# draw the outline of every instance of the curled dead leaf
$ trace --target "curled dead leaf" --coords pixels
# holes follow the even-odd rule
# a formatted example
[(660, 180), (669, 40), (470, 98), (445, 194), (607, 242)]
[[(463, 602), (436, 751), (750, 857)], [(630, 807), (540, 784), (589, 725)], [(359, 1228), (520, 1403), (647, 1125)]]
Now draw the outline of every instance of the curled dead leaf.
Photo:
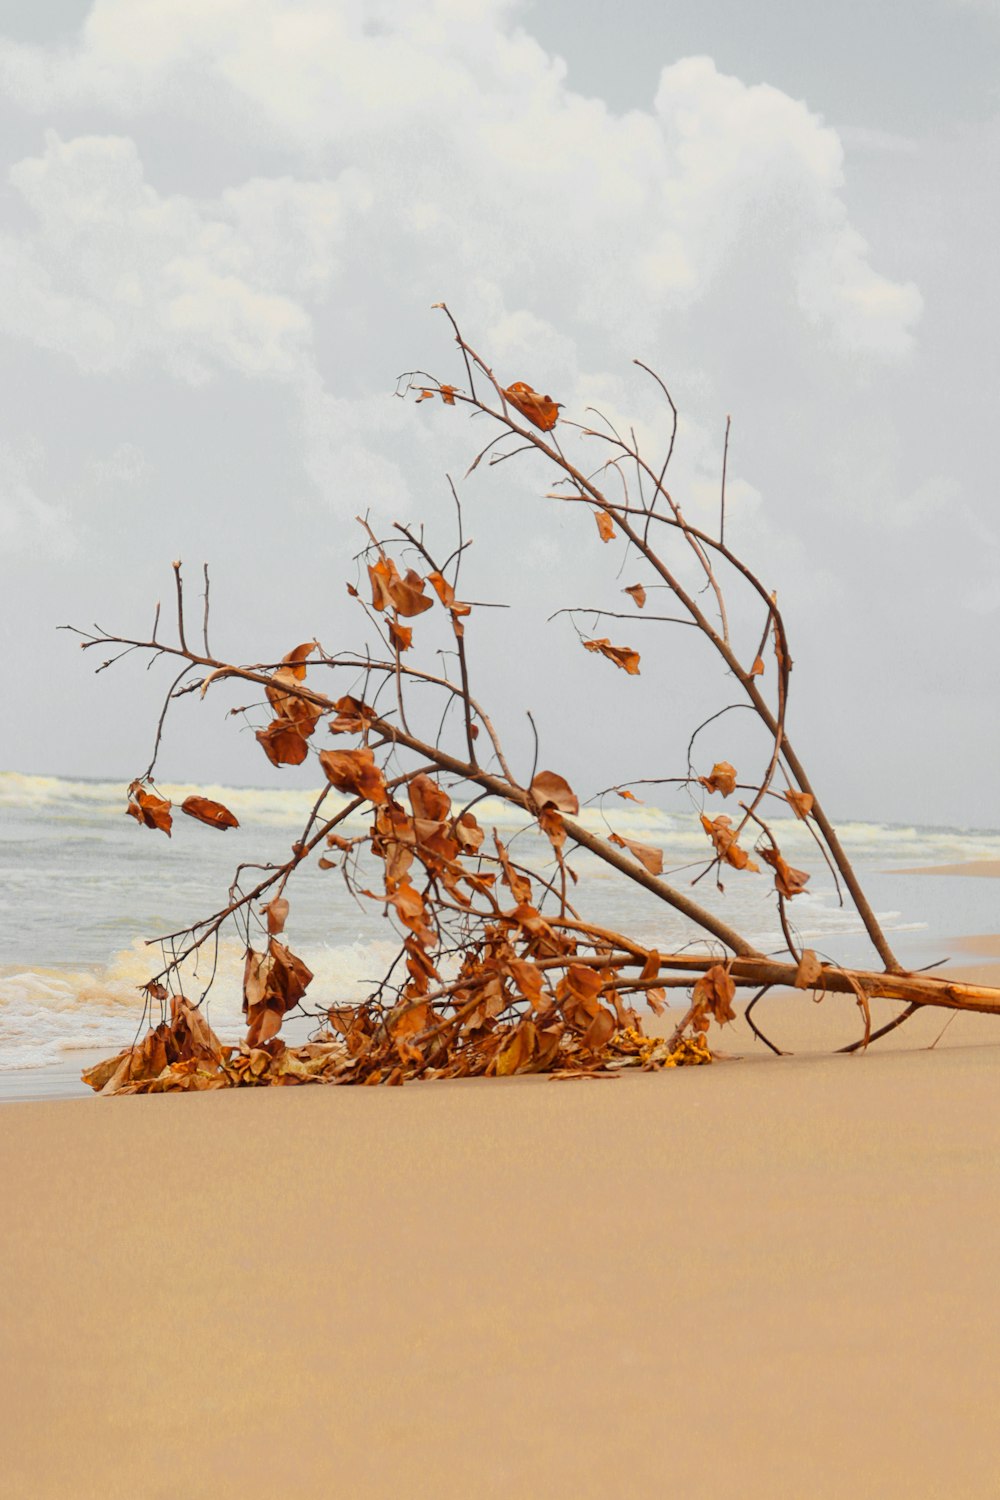
[(532, 781), (530, 788), (531, 795), (537, 805), (543, 809), (547, 806), (555, 807), (558, 811), (572, 815), (579, 814), (579, 802), (567, 781), (561, 776), (551, 771), (542, 770), (537, 772)]
[(760, 847), (758, 851), (761, 857), (775, 872), (775, 888), (785, 897), (789, 899), (803, 892), (810, 877), (807, 873), (790, 866), (776, 848)]
[(240, 826), (239, 822), (233, 813), (221, 803), (199, 796), (189, 796), (182, 804), (181, 809), (183, 813), (209, 826), (224, 829)]
[(641, 584), (626, 587), (624, 592), (632, 597), (638, 608), (643, 608), (646, 601), (646, 591)]
[(289, 910), (289, 901), (283, 897), (275, 897), (261, 909), (266, 914), (268, 935), (278, 935), (283, 931)]
[(285, 719), (279, 718), (272, 721), (266, 728), (256, 731), (256, 738), (261, 745), (271, 763), (276, 766), (285, 764), (292, 765), (302, 764), (308, 754), (308, 746), (306, 740), (296, 727)]
[(523, 416), (542, 431), (550, 431), (556, 424), (561, 403), (555, 403), (549, 395), (541, 395), (525, 382), (517, 381), (506, 389), (503, 394), (508, 402)]
[(599, 534), (603, 542), (607, 543), (612, 541), (615, 536), (615, 527), (613, 521), (606, 511), (596, 509), (594, 516)]
[(135, 818), (140, 825), (163, 831), (170, 837), (172, 827), (171, 802), (145, 790), (139, 782), (133, 782), (129, 788), (129, 800), (126, 810), (127, 814)]
[(352, 750), (320, 752), (319, 759), (330, 783), (339, 790), (352, 793), (377, 805), (387, 802), (387, 794), (383, 772), (375, 765), (373, 752), (367, 746)]
[(698, 777), (699, 783), (712, 793), (719, 792), (723, 797), (727, 797), (735, 790), (737, 783), (737, 774), (734, 767), (729, 762), (719, 762), (714, 765), (709, 777)]
[(785, 791), (784, 795), (799, 819), (805, 820), (811, 812), (815, 800), (813, 794), (790, 789)]
[(702, 826), (712, 841), (719, 859), (736, 869), (745, 869), (755, 872), (759, 871), (759, 867), (756, 863), (739, 844), (731, 826), (732, 821), (726, 814), (720, 814), (713, 821), (702, 813), (701, 818)]
[(735, 985), (727, 969), (722, 965), (717, 964), (712, 966), (694, 985), (692, 993), (692, 1006), (704, 1020), (711, 1014), (719, 1025), (735, 1019), (732, 1003), (735, 996)]
[(656, 848), (621, 836), (613, 832), (609, 837), (609, 842), (619, 847), (626, 848), (643, 866), (651, 875), (658, 875), (662, 873), (663, 867), (663, 852)]
[(640, 656), (638, 652), (628, 647), (612, 645), (608, 638), (603, 638), (583, 641), (585, 648), (591, 652), (601, 654), (630, 675), (639, 675), (640, 667)]

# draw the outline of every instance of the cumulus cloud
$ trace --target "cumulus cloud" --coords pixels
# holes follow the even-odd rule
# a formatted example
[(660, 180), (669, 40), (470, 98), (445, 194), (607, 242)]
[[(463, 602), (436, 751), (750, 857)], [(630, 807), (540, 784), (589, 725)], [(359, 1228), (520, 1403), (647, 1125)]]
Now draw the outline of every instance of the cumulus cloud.
[[(7, 42), (0, 49), (0, 73), (14, 98), (43, 111), (86, 100), (138, 122), (157, 107), (235, 122), (306, 165), (316, 181), (256, 180), (204, 206), (144, 184), (137, 147), (121, 136), (48, 143), (44, 157), (15, 169), (14, 182), (38, 215), (39, 231), (22, 261), (8, 248), (7, 267), (27, 283), (21, 326), (72, 325), (99, 369), (113, 359), (111, 324), (122, 330), (120, 350), (142, 342), (141, 323), (173, 366), (190, 375), (215, 359), (250, 373), (287, 373), (310, 329), (302, 295), (315, 296), (324, 286), (326, 258), (349, 213), (361, 263), (394, 259), (412, 291), (437, 278), (457, 301), (476, 278), (497, 286), (507, 305), (633, 339), (655, 322), (704, 299), (733, 262), (758, 253), (770, 268), (778, 264), (802, 315), (846, 351), (892, 357), (907, 350), (920, 312), (919, 292), (879, 275), (842, 202), (842, 149), (834, 131), (780, 90), (723, 76), (709, 58), (691, 58), (664, 69), (652, 108), (619, 115), (568, 88), (564, 67), (527, 35), (504, 0), (338, 0), (198, 0), (96, 0), (76, 47), (62, 54)], [(83, 286), (53, 261), (52, 243), (69, 233), (87, 253)]]
[(163, 196), (145, 182), (136, 142), (121, 136), (83, 136), (67, 142), (49, 130), (43, 155), (22, 160), (9, 169), (10, 182), (35, 219), (27, 234), (0, 236), (0, 262), (9, 294), (0, 310), (0, 328), (70, 356), (83, 369), (102, 372), (129, 367), (143, 353), (161, 362), (175, 375), (198, 382), (220, 365), (251, 375), (287, 376), (297, 368), (302, 347), (310, 340), (310, 318), (296, 296), (323, 286), (331, 274), (347, 211), (363, 209), (365, 190), (356, 172), (334, 182), (251, 181), (227, 193), (208, 210), (184, 195)]

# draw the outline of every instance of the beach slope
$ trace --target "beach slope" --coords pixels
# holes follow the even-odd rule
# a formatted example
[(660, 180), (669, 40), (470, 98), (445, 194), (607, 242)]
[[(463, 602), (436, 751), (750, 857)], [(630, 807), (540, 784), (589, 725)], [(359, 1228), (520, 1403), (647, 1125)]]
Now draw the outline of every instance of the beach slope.
[[(995, 1496), (999, 1490), (1000, 1335), (1000, 1022), (960, 1015), (934, 1051), (925, 1049), (947, 1018), (939, 1013), (865, 1056), (750, 1056), (721, 1065), (593, 1083), (532, 1079), (414, 1085), (395, 1090), (310, 1089), (14, 1104), (2, 1108), (5, 1492), (38, 1500), (122, 1497), (556, 1497)], [(774, 1028), (822, 1039), (825, 1010), (800, 997)]]

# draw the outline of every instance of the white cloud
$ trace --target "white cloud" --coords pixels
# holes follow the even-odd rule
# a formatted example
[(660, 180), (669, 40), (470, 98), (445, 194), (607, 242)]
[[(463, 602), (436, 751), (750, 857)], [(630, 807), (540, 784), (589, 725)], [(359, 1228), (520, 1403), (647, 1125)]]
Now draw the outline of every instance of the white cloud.
[[(891, 357), (906, 351), (920, 312), (919, 292), (878, 275), (842, 201), (842, 149), (834, 131), (780, 90), (723, 76), (709, 58), (691, 58), (664, 69), (653, 109), (618, 114), (568, 88), (564, 68), (516, 25), (504, 0), (196, 0), (96, 0), (75, 50), (62, 55), (6, 42), (0, 49), (0, 76), (21, 102), (48, 110), (87, 99), (135, 120), (160, 107), (217, 122), (227, 116), (258, 138), (328, 170), (331, 157), (361, 169), (365, 178), (329, 182), (255, 181), (206, 208), (145, 186), (135, 146), (111, 137), (49, 146), (41, 163), (23, 167), (17, 180), (42, 220), (41, 271), (21, 264), (32, 321), (70, 323), (100, 369), (155, 325), (153, 343), (179, 372), (194, 376), (216, 359), (249, 373), (286, 374), (308, 336), (309, 318), (301, 298), (322, 288), (326, 253), (342, 227), (344, 199), (369, 207), (358, 258), (394, 259), (419, 296), (432, 271), (456, 304), (476, 277), (497, 285), (507, 305), (575, 325), (580, 319), (629, 343), (676, 310), (704, 300), (733, 264), (758, 254), (769, 271), (779, 265), (803, 316), (845, 351)], [(85, 249), (101, 255), (100, 228), (84, 201), (97, 178), (96, 211), (123, 239), (83, 285), (69, 288), (46, 252), (59, 234), (86, 232)]]
[(224, 194), (220, 202), (204, 207), (185, 195), (163, 196), (145, 182), (136, 143), (121, 136), (85, 136), (66, 142), (50, 130), (43, 155), (22, 160), (10, 169), (10, 181), (35, 219), (28, 234), (0, 236), (0, 263), (9, 292), (0, 310), (0, 328), (71, 357), (82, 369), (105, 372), (129, 367), (143, 354), (161, 363), (175, 375), (197, 383), (222, 365), (250, 376), (287, 377), (297, 372), (311, 337), (311, 319), (299, 296), (321, 290), (333, 274), (348, 212), (363, 212), (367, 194), (358, 173), (346, 172), (338, 182), (297, 182), (289, 178), (251, 181)]

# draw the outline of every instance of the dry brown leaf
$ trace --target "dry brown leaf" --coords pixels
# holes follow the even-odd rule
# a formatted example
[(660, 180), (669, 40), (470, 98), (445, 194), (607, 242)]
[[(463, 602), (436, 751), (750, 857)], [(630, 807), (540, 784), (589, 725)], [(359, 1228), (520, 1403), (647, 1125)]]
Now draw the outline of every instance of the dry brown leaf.
[(267, 918), (267, 930), (269, 935), (277, 935), (283, 931), (289, 910), (289, 901), (283, 897), (275, 897), (261, 908)]
[(758, 655), (755, 659), (750, 671), (750, 676), (753, 677), (763, 675), (765, 668), (763, 659)]
[(732, 821), (727, 815), (721, 814), (712, 820), (702, 813), (701, 818), (702, 826), (712, 841), (718, 856), (722, 861), (734, 868), (757, 872), (760, 868), (756, 863), (739, 844), (731, 826)]
[(412, 644), (413, 632), (412, 627), (403, 626), (394, 621), (388, 621), (388, 630), (391, 644), (395, 651), (402, 653), (409, 649)]
[(239, 826), (238, 820), (232, 812), (222, 804), (200, 796), (189, 796), (182, 804), (181, 811), (191, 817), (212, 827), (223, 829)]
[(368, 705), (350, 696), (344, 696), (334, 702), (334, 707), (337, 711), (336, 717), (330, 721), (328, 726), (330, 734), (351, 733), (362, 733), (375, 717), (375, 712)]
[(640, 805), (642, 805), (641, 800), (636, 797), (630, 790), (624, 789), (616, 789), (616, 792), (619, 797), (625, 800), (629, 800), (635, 802)]
[(784, 896), (789, 899), (802, 892), (810, 878), (809, 874), (791, 867), (777, 849), (761, 847), (759, 851), (761, 858), (775, 870), (775, 888)]
[(799, 819), (805, 820), (811, 812), (815, 800), (813, 794), (794, 790), (786, 790), (784, 795)]
[(613, 521), (606, 511), (598, 510), (593, 513), (599, 534), (603, 542), (608, 543), (615, 539), (615, 527)]
[(455, 838), (465, 852), (473, 853), (478, 852), (484, 840), (485, 834), (475, 817), (470, 811), (464, 811), (456, 820), (454, 826)]
[(510, 1076), (524, 1069), (531, 1064), (536, 1047), (537, 1035), (535, 1026), (530, 1020), (524, 1020), (517, 1026), (509, 1043), (497, 1056), (495, 1069), (497, 1077)]
[(133, 782), (129, 788), (129, 802), (126, 809), (127, 814), (135, 818), (139, 824), (162, 831), (171, 837), (172, 821), (170, 801), (145, 790), (138, 782)]
[(494, 839), (501, 867), (501, 881), (511, 892), (516, 903), (522, 905), (531, 904), (533, 894), (530, 879), (514, 868), (508, 857), (505, 847), (499, 839), (494, 829)]
[(367, 746), (353, 750), (335, 751), (324, 751), (320, 753), (319, 760), (330, 783), (339, 790), (353, 793), (377, 805), (385, 803), (388, 797), (383, 772), (374, 762), (374, 754)]
[(526, 383), (518, 381), (514, 383), (503, 392), (505, 398), (523, 416), (542, 431), (549, 431), (556, 425), (560, 404), (555, 402), (548, 395), (542, 396)]
[(617, 1029), (617, 1023), (613, 1014), (604, 1007), (600, 1007), (583, 1034), (581, 1039), (583, 1046), (593, 1052), (600, 1052), (608, 1043)]
[(394, 1040), (415, 1035), (425, 1030), (431, 1024), (432, 1014), (429, 1006), (425, 1001), (414, 1004), (409, 1004), (390, 1026)]
[(285, 764), (294, 765), (302, 764), (308, 754), (307, 741), (295, 726), (285, 719), (279, 718), (273, 721), (265, 728), (256, 732), (256, 738), (261, 745), (271, 763), (277, 766)]
[(620, 847), (625, 848), (638, 860), (649, 873), (655, 876), (661, 874), (663, 869), (663, 855), (662, 851), (654, 847), (612, 833), (609, 837), (609, 842)]
[(428, 576), (428, 581), (433, 587), (441, 603), (447, 607), (451, 607), (455, 600), (454, 590), (440, 572), (432, 571)]
[(286, 1011), (294, 1008), (304, 996), (313, 974), (301, 960), (275, 938), (271, 937), (264, 955), (248, 948), (244, 972), (244, 1012), (248, 1020), (247, 1043), (252, 1049), (276, 1036)]
[(568, 783), (563, 777), (551, 771), (543, 770), (537, 772), (532, 781), (530, 788), (531, 795), (537, 805), (543, 809), (547, 806), (551, 806), (564, 813), (575, 815), (579, 813), (579, 802)]
[(710, 792), (719, 792), (723, 797), (727, 797), (735, 790), (737, 782), (737, 774), (735, 769), (729, 762), (719, 762), (714, 765), (709, 777), (699, 777), (698, 781)]
[(452, 804), (450, 796), (427, 773), (420, 773), (412, 778), (407, 785), (407, 791), (414, 817), (432, 822), (441, 822), (449, 816)]
[(646, 601), (646, 591), (640, 583), (626, 588), (624, 592), (632, 597), (638, 608), (643, 608)]
[(306, 673), (306, 668), (304, 664), (309, 655), (317, 648), (318, 642), (314, 640), (298, 645), (283, 657), (283, 662), (291, 667), (296, 678), (301, 681), (305, 679)]
[(531, 1002), (533, 1006), (540, 1008), (543, 1003), (543, 973), (536, 965), (528, 961), (512, 958), (507, 961), (508, 971), (523, 996)]
[(735, 985), (727, 969), (722, 964), (712, 966), (695, 984), (692, 993), (692, 1005), (704, 1015), (711, 1014), (718, 1023), (722, 1024), (735, 1019), (735, 1013), (732, 1007), (732, 1002), (735, 996)]
[(640, 667), (640, 656), (638, 652), (628, 647), (612, 645), (608, 638), (603, 638), (584, 641), (585, 649), (591, 652), (601, 654), (630, 675), (639, 675)]
[(369, 565), (368, 571), (372, 589), (373, 608), (382, 613), (393, 608), (401, 617), (410, 618), (419, 615), (432, 607), (433, 601), (424, 591), (424, 583), (419, 574), (410, 569), (402, 578), (392, 558), (381, 556), (374, 565)]
[(663, 988), (654, 988), (646, 991), (645, 999), (650, 1009), (658, 1016), (662, 1016), (667, 1008), (666, 1003), (666, 990)]

